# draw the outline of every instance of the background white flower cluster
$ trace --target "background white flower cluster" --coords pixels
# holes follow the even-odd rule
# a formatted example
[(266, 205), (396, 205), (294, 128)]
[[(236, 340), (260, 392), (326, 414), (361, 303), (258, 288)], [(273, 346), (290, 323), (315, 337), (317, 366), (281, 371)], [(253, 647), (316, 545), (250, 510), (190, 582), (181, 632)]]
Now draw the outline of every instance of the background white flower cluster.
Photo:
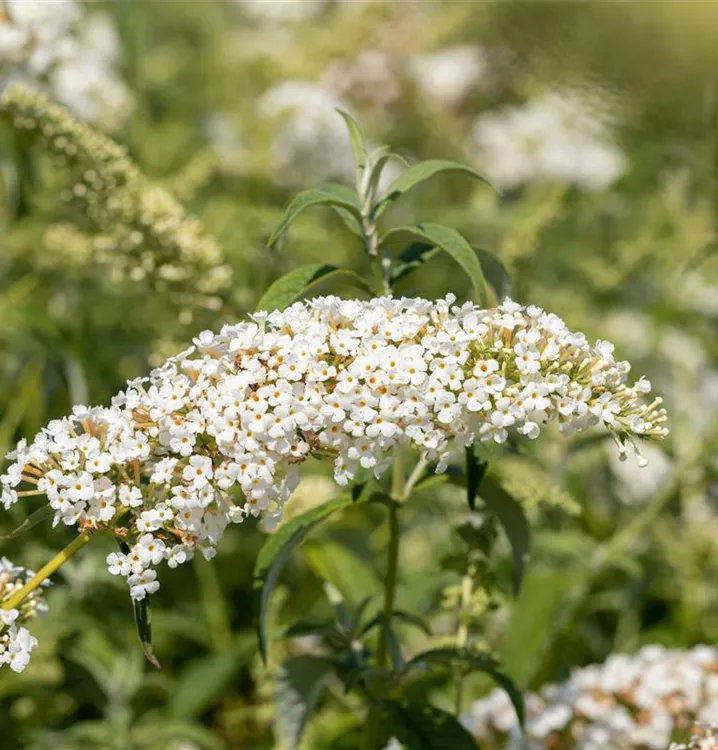
[[(651, 645), (643, 648), (635, 655), (613, 654), (604, 663), (576, 669), (566, 682), (544, 686), (538, 693), (526, 695), (527, 717), (526, 736), (522, 737), (513, 707), (504, 692), (497, 690), (474, 704), (462, 721), (475, 736), (482, 748), (577, 748), (581, 750), (595, 750), (639, 748), (665, 750), (674, 738), (690, 736), (694, 721), (713, 721), (718, 714), (718, 649), (702, 645), (686, 651)], [(714, 745), (690, 744), (686, 747), (714, 747)]]
[[(31, 653), (39, 641), (21, 624), (35, 616), (43, 616), (47, 611), (42, 588), (37, 589), (19, 605), (19, 608), (3, 609), (2, 605), (28, 581), (34, 576), (34, 572), (15, 565), (4, 556), (0, 560), (0, 665), (6, 664), (15, 672), (22, 672), (29, 662)], [(45, 581), (44, 586), (49, 585), (49, 581)]]
[(116, 71), (119, 42), (113, 22), (109, 16), (100, 12), (87, 14), (81, 6), (73, 0), (6, 0), (0, 11), (0, 93), (10, 82), (21, 82), (46, 88), (53, 98), (71, 108), (81, 119), (115, 127), (129, 115), (131, 108), (131, 95)]

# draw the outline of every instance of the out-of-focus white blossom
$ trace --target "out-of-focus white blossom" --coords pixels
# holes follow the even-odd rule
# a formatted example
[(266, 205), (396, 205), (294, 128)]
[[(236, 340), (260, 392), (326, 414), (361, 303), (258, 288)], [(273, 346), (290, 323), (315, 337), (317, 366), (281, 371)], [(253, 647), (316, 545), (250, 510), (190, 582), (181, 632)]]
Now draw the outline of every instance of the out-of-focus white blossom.
[(354, 164), (346, 126), (336, 109), (348, 110), (347, 106), (334, 94), (318, 84), (302, 81), (284, 81), (266, 92), (259, 101), (258, 109), (260, 116), (278, 128), (271, 147), (272, 172), (279, 183), (285, 185), (312, 184), (330, 179), (353, 180)]
[(323, 0), (235, 0), (236, 5), (249, 16), (263, 22), (272, 23), (290, 23), (305, 20), (319, 14), (324, 4)]
[(637, 456), (628, 454), (623, 461), (613, 450), (608, 449), (608, 458), (611, 471), (616, 481), (616, 493), (619, 499), (628, 505), (638, 505), (648, 501), (663, 487), (673, 470), (673, 463), (659, 447), (647, 443), (643, 448), (644, 458), (650, 463), (651, 471), (645, 471), (638, 460)]
[(133, 598), (140, 599), (158, 588), (153, 567), (166, 558), (172, 566), (190, 559), (195, 548), (211, 557), (226, 525), (252, 515), (278, 520), (285, 502), (299, 483), (299, 465), (310, 455), (333, 461), (335, 481), (345, 486), (362, 467), (379, 475), (390, 466), (395, 447), (412, 446), (442, 471), (456, 450), (475, 441), (503, 443), (511, 431), (534, 440), (546, 423), (557, 420), (564, 435), (601, 425), (614, 436), (623, 454), (636, 437), (660, 439), (667, 433), (661, 399), (643, 403), (651, 385), (645, 379), (626, 385), (630, 364), (614, 360), (610, 343), (600, 340), (591, 348), (583, 334), (570, 332), (561, 318), (532, 305), (526, 308), (507, 300), (494, 310), (482, 310), (470, 302), (456, 307), (453, 294), (442, 300), (378, 298), (368, 302), (327, 297), (294, 304), (284, 311), (254, 313), (250, 322), (224, 326), (218, 335), (204, 330), (191, 346), (145, 378), (131, 381), (108, 408), (75, 407), (71, 417), (50, 422), (29, 446), (23, 441), (8, 457), (14, 461), (0, 479), (5, 508), (18, 501), (22, 482), (32, 486), (28, 494), (46, 494), (56, 523), (90, 528), (120, 526), (129, 552), (108, 555), (109, 572), (127, 577)]
[(415, 59), (411, 66), (411, 72), (422, 96), (436, 105), (442, 107), (456, 107), (477, 87), (486, 83), (490, 70), (489, 62), (485, 51), (480, 47), (473, 45), (464, 45), (447, 48)]
[(74, 0), (7, 0), (4, 4), (4, 15), (0, 12), (0, 93), (10, 83), (17, 81), (42, 87), (53, 97), (70, 108), (82, 119), (114, 126), (122, 122), (131, 110), (131, 98), (128, 90), (117, 74), (114, 65), (119, 47), (116, 31), (109, 17), (100, 13), (86, 15)]
[[(6, 664), (15, 672), (22, 672), (29, 662), (31, 653), (37, 644), (37, 639), (21, 624), (33, 617), (46, 614), (47, 607), (43, 597), (42, 588), (36, 589), (22, 602), (19, 608), (6, 609), (2, 606), (34, 576), (34, 572), (15, 565), (3, 556), (0, 560), (0, 666)], [(44, 581), (43, 586), (49, 585), (49, 581)]]
[(672, 743), (669, 750), (718, 750), (718, 723), (716, 720), (707, 722), (698, 722), (694, 728), (694, 733), (686, 743)]
[(474, 125), (472, 148), (475, 163), (501, 188), (511, 188), (534, 181), (548, 181), (572, 184), (585, 190), (597, 190), (607, 187), (620, 177), (626, 167), (625, 157), (612, 139), (605, 111), (600, 102), (570, 91), (561, 92), (555, 91), (518, 106), (511, 106), (481, 114)]
[[(476, 736), (481, 748), (514, 750), (552, 747), (556, 750), (665, 750), (672, 741), (687, 736), (694, 721), (711, 721), (718, 715), (718, 650), (708, 646), (699, 646), (689, 651), (669, 650), (661, 646), (646, 646), (633, 656), (618, 654), (610, 656), (605, 663), (576, 669), (565, 683), (549, 685), (526, 697), (527, 718), (525, 736), (521, 735), (515, 713), (506, 694), (498, 689), (474, 704), (461, 722)], [(715, 745), (687, 744), (678, 748), (701, 748)]]

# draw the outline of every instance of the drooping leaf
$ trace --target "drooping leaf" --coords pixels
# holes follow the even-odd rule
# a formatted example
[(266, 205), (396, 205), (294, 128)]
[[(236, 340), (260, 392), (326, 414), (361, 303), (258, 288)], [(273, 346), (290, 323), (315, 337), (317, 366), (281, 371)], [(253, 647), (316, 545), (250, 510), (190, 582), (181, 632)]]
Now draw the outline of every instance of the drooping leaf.
[(301, 192), (294, 197), (287, 207), (281, 222), (267, 242), (268, 247), (274, 245), (281, 235), (300, 213), (310, 207), (319, 205), (334, 206), (340, 207), (361, 219), (360, 205), (356, 196), (349, 188), (343, 186), (338, 190), (336, 185), (328, 185), (323, 187), (306, 190)]
[(309, 264), (295, 269), (275, 281), (264, 294), (257, 304), (257, 310), (268, 310), (283, 309), (301, 297), (316, 284), (330, 280), (345, 281), (365, 291), (371, 292), (359, 276), (351, 271), (340, 269), (334, 266), (325, 264)]
[(475, 508), (476, 497), (480, 486), (488, 467), (488, 463), (480, 458), (475, 449), (473, 444), (466, 448), (466, 475), (467, 497), (469, 508), (473, 511)]
[(360, 128), (355, 119), (348, 113), (340, 109), (336, 109), (337, 113), (342, 117), (347, 127), (351, 146), (354, 157), (357, 176), (357, 183), (359, 182), (366, 166), (367, 155), (364, 138)]
[(253, 618), (262, 657), (266, 661), (267, 642), (266, 621), (269, 600), (283, 568), (292, 552), (302, 543), (310, 531), (334, 512), (352, 504), (351, 496), (343, 495), (319, 506), (285, 523), (273, 534), (267, 540), (257, 556), (253, 576)]
[(518, 595), (522, 582), (530, 548), (530, 528), (522, 507), (518, 501), (502, 488), (494, 478), (486, 477), (480, 487), (479, 495), (484, 502), (488, 510), (497, 517), (508, 538), (512, 550), (513, 562), (513, 581), (514, 595)]
[(386, 244), (387, 240), (397, 235), (407, 234), (417, 239), (423, 243), (437, 247), (446, 252), (459, 264), (469, 277), (477, 293), (478, 300), (482, 307), (488, 307), (488, 294), (485, 280), (480, 263), (474, 250), (462, 235), (452, 228), (430, 223), (395, 228), (384, 234), (380, 240), (380, 246)]
[(378, 205), (375, 214), (377, 218), (389, 205), (418, 184), (441, 172), (451, 171), (464, 173), (491, 185), (487, 178), (469, 166), (451, 160), (437, 159), (422, 162), (409, 168), (396, 179), (388, 188), (385, 196)]
[(502, 262), (492, 253), (481, 248), (475, 248), (481, 264), (484, 275), (487, 281), (493, 289), (499, 302), (503, 301), (507, 297), (511, 297), (513, 292), (513, 286), (510, 274)]
[(13, 531), (6, 535), (0, 536), (0, 541), (8, 541), (22, 535), (54, 514), (53, 508), (49, 505), (44, 505), (36, 510), (17, 527)]
[(521, 692), (510, 677), (500, 669), (498, 661), (489, 654), (478, 653), (464, 649), (447, 647), (428, 650), (417, 654), (408, 662), (408, 666), (438, 665), (450, 669), (458, 666), (467, 673), (476, 672), (481, 672), (490, 676), (508, 695), (516, 712), (519, 723), (523, 727), (525, 718), (525, 709), (523, 697)]
[(285, 660), (278, 669), (275, 678), (275, 721), (278, 734), (284, 744), (291, 750), (296, 750), (300, 745), (303, 732), (312, 713), (318, 704), (324, 691), (327, 677), (332, 672), (332, 662), (324, 657), (305, 654), (291, 657)]
[(150, 595), (148, 594), (141, 600), (134, 600), (133, 605), (135, 621), (140, 642), (145, 656), (150, 663), (157, 669), (161, 669), (161, 665), (153, 651), (152, 645), (151, 614)]
[(386, 701), (382, 706), (381, 724), (388, 736), (395, 736), (410, 750), (477, 750), (476, 741), (454, 716), (431, 705), (412, 701), (404, 700), (400, 701)]
[[(392, 610), (392, 619), (398, 621), (410, 624), (420, 629), (427, 635), (431, 635), (431, 631), (427, 623), (421, 617), (412, 614), (403, 610)], [(384, 615), (377, 615), (367, 622), (361, 630), (363, 636), (373, 628), (380, 624), (380, 620)]]

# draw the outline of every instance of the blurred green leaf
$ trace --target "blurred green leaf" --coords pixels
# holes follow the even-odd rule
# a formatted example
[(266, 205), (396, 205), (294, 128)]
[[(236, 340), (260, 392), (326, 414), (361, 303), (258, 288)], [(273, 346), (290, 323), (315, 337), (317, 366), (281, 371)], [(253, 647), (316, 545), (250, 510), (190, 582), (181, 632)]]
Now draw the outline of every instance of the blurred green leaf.
[(417, 654), (408, 662), (408, 666), (419, 666), (437, 664), (450, 668), (457, 666), (467, 673), (476, 672), (482, 672), (488, 675), (502, 688), (506, 691), (514, 707), (520, 725), (524, 726), (525, 714), (524, 700), (521, 692), (511, 678), (504, 671), (500, 670), (498, 661), (489, 654), (478, 653), (463, 649), (447, 647), (428, 650)]
[(492, 478), (486, 477), (483, 482), (479, 494), (488, 510), (497, 517), (507, 536), (511, 546), (513, 557), (513, 582), (514, 596), (519, 594), (529, 553), (530, 541), (530, 528), (521, 504), (502, 488), (499, 483)]
[(310, 531), (334, 512), (352, 504), (351, 496), (342, 495), (307, 512), (281, 525), (279, 529), (268, 538), (256, 559), (253, 576), (253, 618), (262, 657), (266, 662), (267, 648), (266, 621), (269, 599), (281, 573), (292, 552), (302, 543)]
[(425, 243), (435, 246), (448, 253), (462, 268), (468, 275), (477, 294), (479, 303), (484, 308), (488, 307), (488, 296), (486, 283), (480, 263), (474, 250), (465, 239), (454, 229), (440, 225), (428, 223), (412, 226), (398, 227), (387, 232), (380, 238), (380, 246), (385, 245), (388, 240), (396, 235), (407, 234), (416, 238)]
[(439, 173), (449, 171), (462, 172), (491, 185), (487, 178), (469, 166), (450, 160), (436, 159), (422, 162), (409, 168), (393, 182), (389, 186), (384, 197), (378, 205), (375, 211), (375, 217), (379, 217), (389, 205), (418, 184)]
[(304, 295), (307, 291), (320, 282), (325, 282), (331, 280), (339, 280), (346, 281), (366, 292), (370, 292), (369, 288), (359, 276), (352, 271), (340, 269), (332, 265), (320, 264), (310, 264), (291, 271), (274, 282), (264, 294), (257, 304), (256, 309), (270, 311), (283, 309)]
[(44, 505), (32, 513), (23, 523), (8, 534), (0, 536), (0, 541), (8, 541), (20, 536), (53, 515), (54, 511), (52, 507), (48, 505)]
[(395, 736), (410, 750), (476, 750), (476, 742), (472, 735), (450, 714), (428, 704), (402, 700), (404, 701), (386, 701), (382, 707), (382, 727), (386, 732), (388, 737)]
[(174, 689), (168, 703), (168, 709), (171, 716), (184, 719), (198, 717), (223, 695), (243, 665), (249, 658), (255, 643), (254, 639), (250, 637), (238, 641), (231, 652), (219, 654), (211, 654), (191, 662), (184, 668), (175, 683)]
[(349, 189), (344, 187), (340, 189), (335, 185), (328, 185), (323, 187), (306, 190), (299, 193), (295, 196), (286, 208), (282, 221), (266, 243), (268, 247), (273, 246), (282, 234), (301, 212), (308, 208), (319, 205), (334, 206), (341, 208), (361, 219), (361, 212), (358, 199), (354, 193), (350, 191), (353, 199), (349, 198)]
[(297, 750), (301, 742), (301, 738), (308, 721), (319, 702), (325, 689), (326, 679), (332, 671), (332, 662), (324, 657), (303, 654), (287, 658), (278, 668), (275, 679), (275, 721), (278, 734), (282, 741), (292, 750)]
[(133, 606), (134, 614), (138, 635), (142, 648), (144, 654), (148, 661), (157, 669), (161, 669), (161, 665), (154, 653), (152, 646), (151, 613), (150, 595), (146, 594), (144, 598), (140, 600), (133, 600)]

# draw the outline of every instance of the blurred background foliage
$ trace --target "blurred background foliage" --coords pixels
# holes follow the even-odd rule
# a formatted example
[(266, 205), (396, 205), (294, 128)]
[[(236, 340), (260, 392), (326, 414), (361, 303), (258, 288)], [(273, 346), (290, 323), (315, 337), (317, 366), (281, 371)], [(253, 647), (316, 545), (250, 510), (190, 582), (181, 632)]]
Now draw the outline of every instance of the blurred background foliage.
[[(290, 248), (264, 246), (293, 190), (351, 177), (351, 153), (334, 106), (347, 107), (360, 121), (372, 143), (389, 143), (409, 159), (454, 158), (485, 168), (475, 147), (477, 124), (487, 112), (504, 112), (555, 91), (590, 90), (601, 116), (611, 113), (611, 147), (621, 153), (622, 173), (599, 189), (582, 187), (580, 180), (535, 177), (505, 187), (500, 196), (460, 176), (442, 177), (387, 214), (387, 224), (430, 219), (455, 226), (477, 246), (497, 255), (510, 273), (514, 298), (556, 311), (575, 329), (615, 341), (618, 353), (652, 378), (672, 417), (669, 443), (648, 452), (649, 469), (618, 463), (603, 441), (543, 441), (540, 448), (510, 446), (496, 467), (503, 485), (528, 507), (536, 528), (528, 577), (517, 600), (510, 597), (510, 551), (505, 541), (489, 575), (498, 582), (489, 602), (480, 589), (471, 606), (472, 630), (503, 657), (508, 672), (525, 688), (565, 677), (570, 667), (653, 642), (686, 647), (718, 637), (718, 465), (715, 448), (718, 431), (718, 257), (715, 253), (718, 159), (718, 7), (711, 3), (327, 2), (134, 2), (121, 0), (81, 5), (83, 15), (108, 20), (118, 48), (113, 65), (128, 94), (119, 115), (95, 125), (115, 139), (154, 186), (168, 190), (216, 241), (233, 276), (208, 306), (126, 275), (117, 276), (97, 252), (99, 231), (64, 193), (89, 179), (42, 145), (23, 137), (7, 118), (0, 125), (3, 185), (0, 233), (0, 447), (4, 451), (77, 403), (105, 403), (130, 378), (142, 375), (205, 327), (216, 328), (249, 312), (272, 280), (299, 264), (319, 261), (358, 268), (364, 259), (333, 213), (309, 212), (293, 226)], [(264, 534), (250, 522), (228, 530), (216, 559), (168, 572), (154, 608), (155, 650), (164, 668), (158, 673), (142, 660), (125, 587), (106, 574), (101, 541), (65, 566), (49, 595), (50, 615), (34, 629), (41, 643), (25, 673), (0, 675), (0, 747), (16, 750), (282, 748), (274, 730), (274, 673), (286, 650), (312, 648), (306, 639), (274, 640), (268, 669), (261, 666), (251, 625), (251, 569)], [(322, 583), (329, 580), (352, 606), (371, 591), (377, 606), (385, 542), (378, 512), (362, 510), (326, 526), (296, 553), (273, 605), (272, 630), (280, 636), (283, 622), (327, 616)], [(409, 648), (453, 639), (457, 630), (456, 552), (460, 547), (451, 527), (467, 515), (462, 489), (446, 484), (421, 493), (407, 518), (402, 540), (399, 606), (429, 618), (432, 636), (407, 628)], [(331, 686), (326, 708), (308, 730), (305, 747), (332, 748), (354, 727), (341, 686)], [(470, 297), (470, 288), (448, 259), (404, 281), (400, 292)], [(1, 553), (36, 568), (65, 542), (63, 530), (39, 527), (29, 536), (2, 543)], [(290, 502), (290, 513), (323, 502), (336, 492), (326, 472), (318, 466)], [(31, 500), (0, 517), (0, 533), (9, 533), (34, 506)], [(467, 698), (482, 696), (488, 685), (478, 680), (467, 683)], [(448, 707), (450, 698), (437, 683), (433, 701)]]

